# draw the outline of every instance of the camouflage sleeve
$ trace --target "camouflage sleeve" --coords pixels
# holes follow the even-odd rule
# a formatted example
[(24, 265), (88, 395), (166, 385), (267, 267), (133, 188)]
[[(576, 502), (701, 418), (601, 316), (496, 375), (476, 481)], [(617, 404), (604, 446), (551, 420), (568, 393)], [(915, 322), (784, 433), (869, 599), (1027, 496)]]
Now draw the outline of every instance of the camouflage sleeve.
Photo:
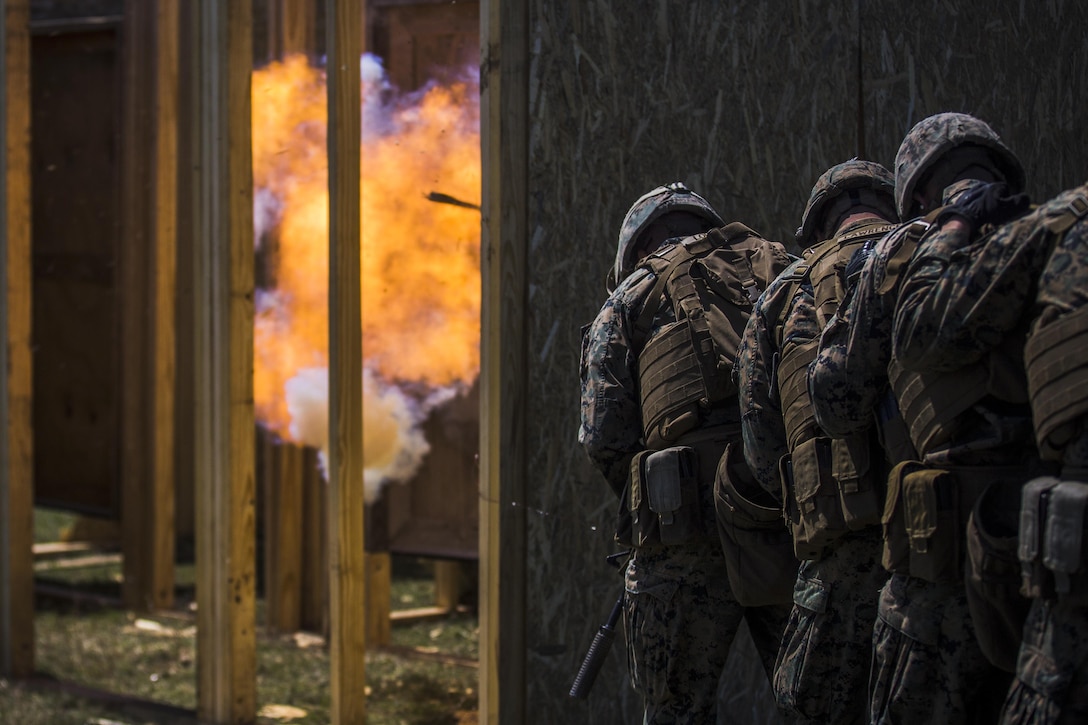
[(893, 336), (893, 355), (905, 368), (919, 370), (954, 370), (979, 359), (1019, 324), (1034, 296), (1036, 282), (1048, 256), (1046, 245), (1030, 243), (1032, 236), (1027, 234), (1034, 225), (1020, 223), (1001, 227), (989, 235), (974, 241), (967, 240), (968, 231), (963, 224), (949, 224), (927, 235), (922, 241), (904, 276), (896, 309)]
[(623, 283), (609, 298), (595, 319), (583, 334), (580, 369), (581, 389), (581, 406), (578, 439), (591, 460), (607, 480), (617, 496), (621, 495), (627, 478), (631, 458), (642, 448), (641, 412), (637, 391), (637, 358), (631, 342), (631, 329), (635, 317), (631, 305), (632, 287)]
[(874, 409), (887, 383), (887, 367), (890, 360), (890, 341), (893, 320), (888, 296), (877, 291), (884, 276), (894, 233), (880, 241), (867, 261), (855, 287), (848, 290), (836, 313), (822, 332), (816, 358), (810, 366), (808, 384), (817, 424), (832, 437), (846, 437), (872, 426)]
[(739, 397), (744, 454), (749, 466), (762, 486), (776, 497), (781, 495), (777, 461), (787, 452), (786, 436), (777, 386), (776, 370), (779, 351), (773, 329), (782, 312), (782, 297), (793, 287), (780, 277), (766, 289), (757, 302), (746, 326), (738, 348), (734, 371)]

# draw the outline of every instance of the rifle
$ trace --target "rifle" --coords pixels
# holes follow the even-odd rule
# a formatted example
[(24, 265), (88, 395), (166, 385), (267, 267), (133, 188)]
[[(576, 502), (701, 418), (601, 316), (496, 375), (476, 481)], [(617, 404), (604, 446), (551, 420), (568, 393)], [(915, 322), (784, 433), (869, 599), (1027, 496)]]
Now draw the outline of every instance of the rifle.
[[(569, 697), (583, 699), (587, 697), (614, 641), (615, 630), (623, 610), (625, 591), (622, 590), (612, 609), (607, 621), (600, 626), (583, 660), (569, 692)], [(631, 551), (624, 551), (607, 556), (607, 562), (620, 569), (619, 560), (629, 556)]]

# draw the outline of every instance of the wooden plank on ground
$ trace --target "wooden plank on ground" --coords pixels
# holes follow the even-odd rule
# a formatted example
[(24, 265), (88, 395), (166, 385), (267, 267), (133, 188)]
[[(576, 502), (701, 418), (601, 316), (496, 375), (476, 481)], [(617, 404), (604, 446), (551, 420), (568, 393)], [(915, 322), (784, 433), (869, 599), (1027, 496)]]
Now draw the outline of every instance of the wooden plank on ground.
[(481, 5), (481, 53), (482, 273), (480, 497), (480, 723), (516, 724), (526, 723), (525, 534), (524, 504), (526, 469), (527, 358), (526, 354), (527, 306), (528, 67), (528, 3), (524, 0), (482, 0)]
[(29, 0), (0, 0), (0, 91), (4, 102), (0, 109), (0, 249), (5, 275), (0, 278), (0, 336), (8, 352), (0, 358), (0, 420), (4, 426), (0, 436), (0, 510), (0, 597), (0, 675), (26, 677), (34, 672), (33, 537), (33, 465), (31, 328), (30, 85)]
[(253, 390), (254, 263), (253, 248), (250, 78), (252, 70), (252, 8), (250, 0), (205, 0), (185, 6), (197, 14), (192, 51), (197, 70), (195, 108), (199, 139), (194, 155), (200, 172), (193, 174), (195, 311), (194, 325), (197, 593), (197, 709), (200, 720), (215, 723), (253, 722), (256, 717), (255, 528), (255, 462)]
[(360, 63), (363, 0), (326, 0), (326, 28), (328, 113), (329, 221), (329, 449), (328, 503), (329, 591), (331, 713), (333, 722), (345, 724), (365, 722), (366, 568), (364, 548), (364, 492), (362, 476), (362, 360), (360, 256), (361, 250), (360, 192), (361, 112)]

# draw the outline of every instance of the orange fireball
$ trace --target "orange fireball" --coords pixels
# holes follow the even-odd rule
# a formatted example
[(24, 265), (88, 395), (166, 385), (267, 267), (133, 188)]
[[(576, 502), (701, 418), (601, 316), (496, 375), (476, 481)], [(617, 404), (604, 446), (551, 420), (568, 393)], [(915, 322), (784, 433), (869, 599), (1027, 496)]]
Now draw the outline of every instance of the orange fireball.
[[(443, 196), (474, 203), (480, 196), (478, 81), (429, 86), (412, 95), (400, 95), (390, 87), (377, 60), (365, 55), (362, 68), (361, 249), (364, 404), (363, 476), (370, 501), (384, 481), (410, 478), (428, 447), (417, 429), (429, 407), (450, 389), (469, 386), (479, 373), (480, 265), (480, 216), (476, 209), (431, 200)], [(255, 219), (259, 266), (255, 350), (254, 393), (258, 421), (281, 437), (325, 450), (327, 442), (328, 213), (325, 75), (299, 55), (255, 71), (252, 86)]]
[[(363, 353), (365, 366), (383, 381), (435, 387), (472, 383), (479, 371), (479, 213), (471, 208), (428, 200), (431, 191), (474, 202), (480, 195), (478, 85), (472, 80), (444, 86), (432, 85), (412, 95), (400, 95), (390, 88), (374, 59), (366, 57), (363, 70), (363, 132), (361, 192)], [(262, 260), (268, 258), (268, 287), (259, 295), (255, 347), (255, 397), (259, 421), (281, 435), (290, 437), (285, 383), (304, 369), (327, 366), (328, 204), (326, 142), (326, 96), (324, 72), (309, 65), (304, 56), (293, 56), (254, 72), (252, 88), (255, 215)]]

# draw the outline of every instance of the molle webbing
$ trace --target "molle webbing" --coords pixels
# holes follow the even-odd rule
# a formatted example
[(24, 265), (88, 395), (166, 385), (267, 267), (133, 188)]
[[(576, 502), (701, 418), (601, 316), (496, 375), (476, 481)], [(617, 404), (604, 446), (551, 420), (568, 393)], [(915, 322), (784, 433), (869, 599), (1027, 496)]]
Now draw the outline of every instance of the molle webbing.
[(970, 365), (952, 372), (932, 373), (921, 373), (905, 370), (894, 359), (889, 366), (889, 379), (903, 418), (908, 426), (913, 445), (921, 455), (925, 455), (947, 439), (951, 432), (951, 424), (964, 412), (984, 398), (988, 392), (988, 372), (984, 365), (978, 364)]
[(690, 406), (705, 398), (706, 393), (701, 366), (693, 348), (689, 327), (686, 321), (680, 320), (665, 327), (649, 342), (639, 356), (639, 374), (644, 432), (648, 437), (665, 416)]
[[(646, 304), (636, 322), (634, 332), (636, 340), (646, 340), (660, 307), (660, 302), (663, 298), (666, 286), (680, 265), (705, 255), (715, 248), (708, 238), (706, 233), (689, 238), (669, 248), (663, 253), (653, 255), (641, 264), (652, 270), (656, 276), (655, 284), (646, 298)], [(687, 279), (688, 285), (680, 284), (684, 288), (691, 291), (690, 278), (686, 269), (682, 272)]]
[(815, 357), (820, 339), (816, 338), (800, 344), (792, 344), (780, 363), (778, 373), (778, 386), (789, 450), (794, 450), (800, 442), (814, 435), (816, 426), (813, 409), (807, 386), (807, 371), (810, 363)]
[[(880, 237), (896, 227), (890, 224), (868, 225), (835, 237), (813, 248), (811, 255), (793, 269), (790, 278), (791, 288), (788, 295), (791, 299), (799, 293), (801, 285), (808, 281), (812, 286), (817, 322), (822, 325), (833, 316), (843, 295), (843, 286), (840, 271), (846, 264), (855, 249), (871, 239)], [(818, 337), (801, 343), (783, 341), (785, 319), (776, 322), (776, 342), (782, 356), (777, 375), (777, 380), (789, 450), (793, 451), (804, 440), (817, 434), (813, 408), (807, 385), (807, 368), (816, 356), (819, 341)]]
[(1048, 231), (1057, 236), (1062, 235), (1080, 219), (1088, 214), (1088, 197), (1086, 193), (1088, 184), (1074, 192), (1069, 202), (1063, 207), (1047, 214), (1044, 220), (1043, 224)]
[(1088, 307), (1064, 315), (1054, 322), (1032, 332), (1025, 347), (1025, 359), (1037, 441), (1041, 448), (1045, 447), (1047, 439), (1056, 429), (1088, 413), (1088, 365), (1084, 353), (1088, 346)]
[(886, 263), (884, 276), (876, 290), (881, 295), (889, 293), (896, 287), (900, 274), (912, 257), (920, 241), (944, 207), (941, 207), (931, 212), (924, 217), (908, 223), (899, 241), (899, 246), (895, 248)]
[(812, 283), (814, 302), (818, 321), (823, 325), (834, 315), (844, 294), (844, 282), (842, 273), (854, 251), (868, 241), (879, 238), (896, 228), (891, 224), (882, 224), (877, 226), (867, 225), (832, 239), (827, 248), (819, 251), (808, 263), (809, 270), (808, 276)]

